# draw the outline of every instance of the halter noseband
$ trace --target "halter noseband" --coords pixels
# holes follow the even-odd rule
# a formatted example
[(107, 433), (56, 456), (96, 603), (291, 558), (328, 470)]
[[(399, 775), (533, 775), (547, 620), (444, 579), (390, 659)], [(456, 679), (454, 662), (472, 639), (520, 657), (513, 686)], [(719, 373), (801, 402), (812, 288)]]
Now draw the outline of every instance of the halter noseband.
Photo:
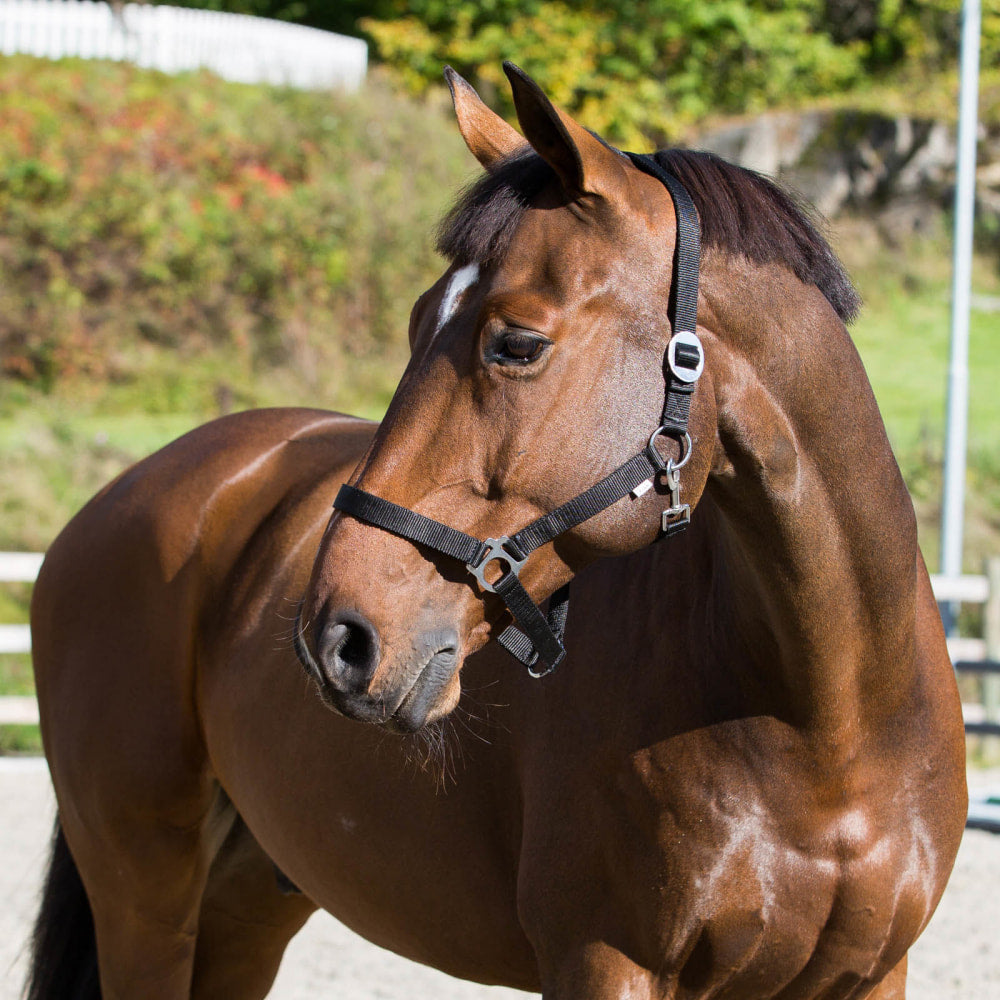
[[(692, 395), (706, 359), (696, 331), (701, 229), (692, 199), (678, 179), (664, 170), (652, 156), (626, 153), (633, 165), (662, 182), (672, 196), (677, 220), (672, 335), (665, 358), (666, 397), (660, 423), (645, 448), (592, 487), (510, 536), (482, 540), (350, 485), (342, 485), (333, 506), (344, 513), (463, 562), (483, 591), (498, 594), (515, 620), (496, 639), (537, 678), (551, 672), (565, 656), (563, 637), (568, 613), (569, 583), (558, 589), (550, 598), (547, 616), (535, 603), (519, 580), (520, 571), (531, 552), (607, 508), (630, 493), (637, 497), (649, 490), (658, 475), (671, 494), (671, 506), (662, 512), (661, 537), (668, 537), (684, 529), (690, 521), (690, 505), (680, 503), (679, 469), (689, 460), (693, 444), (687, 430)], [(654, 443), (660, 435), (677, 439), (681, 450), (678, 460), (662, 458)], [(493, 583), (486, 579), (485, 569), (495, 561), (502, 573)]]

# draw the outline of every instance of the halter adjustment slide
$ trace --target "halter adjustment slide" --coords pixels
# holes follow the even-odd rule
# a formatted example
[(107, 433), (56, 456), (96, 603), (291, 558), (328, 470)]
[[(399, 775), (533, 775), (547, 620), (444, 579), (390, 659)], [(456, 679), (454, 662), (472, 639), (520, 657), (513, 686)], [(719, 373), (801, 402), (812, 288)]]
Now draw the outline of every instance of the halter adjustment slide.
[(704, 348), (695, 332), (683, 330), (676, 333), (669, 342), (667, 352), (667, 364), (673, 376), (684, 383), (695, 383), (704, 370), (705, 360)]

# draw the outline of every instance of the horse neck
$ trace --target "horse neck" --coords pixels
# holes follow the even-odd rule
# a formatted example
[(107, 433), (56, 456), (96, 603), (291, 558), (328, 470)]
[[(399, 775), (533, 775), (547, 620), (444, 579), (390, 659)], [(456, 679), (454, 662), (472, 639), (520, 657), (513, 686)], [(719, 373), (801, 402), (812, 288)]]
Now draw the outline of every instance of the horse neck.
[(724, 281), (705, 280), (706, 325), (717, 334), (713, 383), (717, 411), (718, 449), (706, 491), (724, 521), (737, 631), (747, 656), (763, 671), (778, 671), (796, 721), (849, 747), (851, 732), (889, 714), (905, 694), (913, 670), (917, 549), (914, 511), (895, 461), (867, 377), (843, 324), (817, 289), (803, 285), (782, 269), (736, 271), (727, 265)]

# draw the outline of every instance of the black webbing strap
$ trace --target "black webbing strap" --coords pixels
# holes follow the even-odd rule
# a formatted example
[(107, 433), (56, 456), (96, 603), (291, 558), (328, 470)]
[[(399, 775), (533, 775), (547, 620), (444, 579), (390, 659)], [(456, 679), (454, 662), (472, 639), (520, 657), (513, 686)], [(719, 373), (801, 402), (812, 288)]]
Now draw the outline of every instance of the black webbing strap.
[[(516, 625), (510, 625), (501, 632), (496, 641), (512, 655), (527, 667), (530, 674), (535, 677), (541, 677), (555, 668), (565, 655), (563, 641), (568, 614), (569, 596), (569, 584), (567, 583), (554, 592), (549, 600), (549, 609), (545, 617), (546, 625), (549, 631), (559, 642), (558, 656), (552, 662), (544, 658), (526, 632)], [(543, 660), (545, 669), (535, 671), (534, 666), (539, 660)]]
[(635, 456), (596, 484), (571, 500), (533, 522), (510, 537), (511, 545), (526, 556), (533, 550), (592, 517), (626, 495), (641, 483), (656, 474), (659, 469), (653, 465), (646, 450)]
[[(566, 651), (562, 643), (568, 612), (569, 585), (562, 587), (550, 598), (548, 615), (544, 615), (521, 584), (516, 572), (509, 571), (492, 585), (514, 618), (517, 625), (508, 626), (498, 637), (498, 642), (537, 676), (550, 672), (562, 659)], [(543, 515), (514, 535), (503, 539), (503, 547), (521, 561), (534, 550), (610, 506), (663, 469), (663, 463), (651, 445), (587, 490), (550, 513)], [(450, 556), (470, 566), (477, 566), (489, 550), (487, 544), (466, 533), (345, 483), (333, 503), (335, 508), (406, 539)], [(533, 670), (539, 660), (548, 668), (543, 671)]]
[(697, 309), (700, 257), (700, 225), (697, 211), (689, 194), (678, 179), (663, 168), (653, 155), (646, 154), (626, 153), (633, 164), (641, 170), (663, 183), (671, 195), (674, 204), (677, 223), (676, 254), (673, 289), (674, 299), (674, 332), (683, 330), (694, 332), (697, 326)]
[[(538, 660), (547, 666), (546, 673), (555, 668), (566, 654), (562, 641), (565, 624), (565, 617), (557, 635), (553, 626), (557, 623), (552, 622), (542, 613), (513, 572), (509, 572), (494, 584), (495, 593), (501, 598), (519, 626), (504, 645), (513, 655), (531, 669)], [(527, 642), (532, 649), (521, 649), (521, 642)], [(502, 635), (509, 631), (509, 626)], [(526, 660), (522, 654), (528, 655)]]
[[(477, 566), (489, 550), (487, 544), (466, 533), (345, 483), (340, 489), (334, 503), (335, 508), (406, 539), (450, 556), (470, 566)], [(566, 653), (562, 642), (568, 610), (568, 585), (553, 595), (548, 616), (544, 615), (530, 597), (514, 572), (508, 571), (493, 586), (520, 627), (508, 626), (498, 638), (502, 645), (539, 677), (533, 668), (540, 659), (551, 671)]]
[(390, 532), (448, 555), (466, 564), (476, 564), (485, 549), (484, 543), (470, 535), (352, 486), (344, 484), (338, 493), (333, 506), (337, 509)]
[[(674, 204), (677, 228), (675, 270), (672, 290), (674, 297), (673, 334), (683, 331), (694, 333), (697, 328), (697, 311), (700, 259), (700, 224), (697, 212), (690, 195), (678, 179), (664, 169), (652, 154), (625, 153), (634, 165), (659, 181), (668, 189)], [(688, 382), (678, 379), (668, 366), (666, 370), (667, 389), (661, 423), (663, 427), (682, 434), (686, 429), (696, 380)], [(679, 348), (677, 362), (680, 366), (694, 368), (698, 364), (699, 358)]]
[[(506, 549), (521, 561), (539, 547), (612, 505), (664, 468), (654, 452), (648, 447), (592, 487), (548, 514), (543, 515), (514, 535), (502, 540)], [(392, 533), (450, 556), (470, 566), (476, 566), (487, 552), (487, 545), (473, 536), (345, 483), (333, 503), (335, 508)], [(531, 668), (540, 660), (551, 670), (560, 662), (565, 652), (562, 642), (568, 611), (568, 584), (553, 595), (548, 616), (544, 616), (528, 594), (514, 572), (507, 572), (493, 586), (520, 627), (508, 626), (497, 640), (519, 660)]]

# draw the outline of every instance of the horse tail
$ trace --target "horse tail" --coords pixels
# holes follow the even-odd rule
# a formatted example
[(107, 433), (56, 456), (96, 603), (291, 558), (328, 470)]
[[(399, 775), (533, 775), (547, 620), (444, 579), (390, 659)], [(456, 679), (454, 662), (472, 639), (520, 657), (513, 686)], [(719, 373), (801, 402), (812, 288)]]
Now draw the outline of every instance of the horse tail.
[(101, 1000), (98, 971), (96, 943), (92, 912), (79, 872), (69, 850), (60, 822), (57, 818), (50, 859), (42, 895), (41, 905), (32, 936), (29, 976), (24, 1000)]

